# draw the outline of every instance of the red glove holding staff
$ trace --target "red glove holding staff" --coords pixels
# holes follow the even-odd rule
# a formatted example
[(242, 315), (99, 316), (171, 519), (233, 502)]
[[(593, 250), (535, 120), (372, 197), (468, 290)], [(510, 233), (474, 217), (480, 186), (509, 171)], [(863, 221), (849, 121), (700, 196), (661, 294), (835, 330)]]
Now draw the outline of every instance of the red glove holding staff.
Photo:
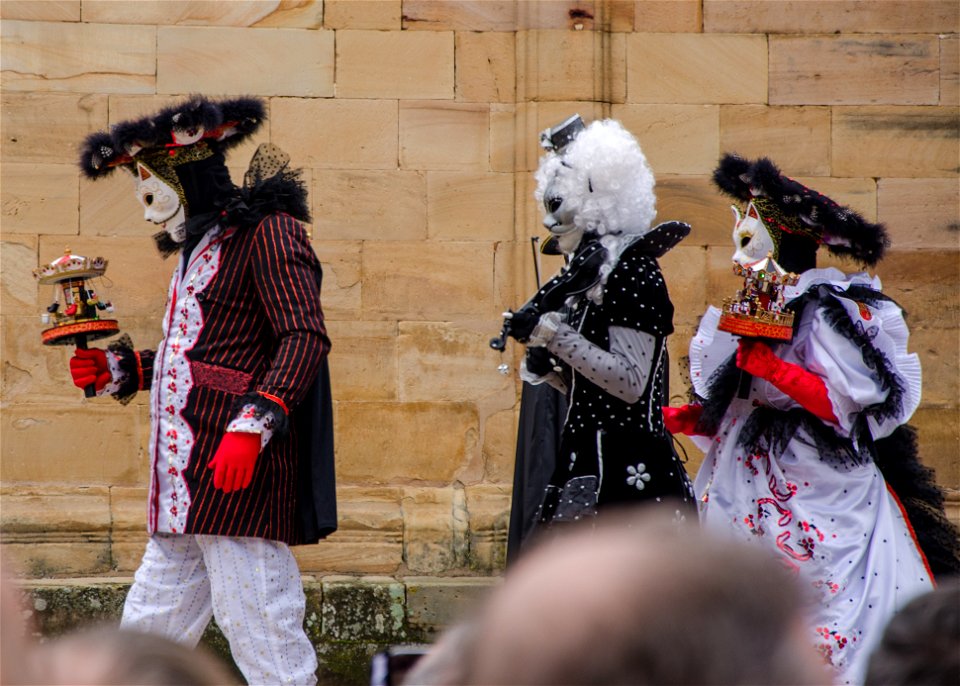
[(100, 349), (83, 349), (77, 348), (70, 360), (70, 371), (75, 385), (83, 390), (92, 383), (98, 393), (111, 381), (111, 375), (108, 366), (105, 352)]

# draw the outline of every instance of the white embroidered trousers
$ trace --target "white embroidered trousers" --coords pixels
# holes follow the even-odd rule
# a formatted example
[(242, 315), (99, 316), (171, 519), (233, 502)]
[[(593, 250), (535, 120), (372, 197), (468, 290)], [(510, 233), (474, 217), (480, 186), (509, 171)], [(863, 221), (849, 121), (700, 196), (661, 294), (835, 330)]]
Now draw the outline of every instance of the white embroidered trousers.
[(219, 536), (155, 534), (149, 539), (145, 553), (125, 603), (121, 625), (125, 629), (160, 635), (191, 647), (196, 646), (210, 619), (214, 616), (229, 643), (234, 660), (250, 686), (264, 686), (278, 684), (315, 685), (317, 662), (315, 650), (304, 632), (305, 598), (296, 559), (285, 544), (258, 538), (238, 538)]

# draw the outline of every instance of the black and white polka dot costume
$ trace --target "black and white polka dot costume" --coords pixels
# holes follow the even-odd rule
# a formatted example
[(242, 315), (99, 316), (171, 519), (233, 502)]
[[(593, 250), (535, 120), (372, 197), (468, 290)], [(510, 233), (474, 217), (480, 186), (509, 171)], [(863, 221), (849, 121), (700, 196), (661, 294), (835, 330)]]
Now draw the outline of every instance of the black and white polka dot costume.
[(657, 259), (690, 232), (687, 225), (674, 222), (661, 225), (623, 247), (599, 294), (585, 294), (569, 300), (563, 317), (545, 346), (563, 365), (569, 408), (564, 424), (555, 471), (548, 486), (538, 520), (542, 523), (567, 522), (594, 516), (606, 505), (645, 501), (666, 503), (684, 513), (693, 506), (693, 492), (684, 468), (672, 449), (672, 438), (664, 429), (661, 407), (666, 404), (667, 336), (673, 332), (673, 308)]

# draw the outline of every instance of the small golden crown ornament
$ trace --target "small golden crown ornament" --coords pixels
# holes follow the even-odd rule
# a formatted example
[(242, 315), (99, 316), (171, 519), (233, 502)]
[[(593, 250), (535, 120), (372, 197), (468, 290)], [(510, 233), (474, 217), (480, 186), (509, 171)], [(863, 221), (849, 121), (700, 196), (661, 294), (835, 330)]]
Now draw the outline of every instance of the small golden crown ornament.
[(765, 258), (746, 266), (734, 262), (733, 272), (744, 279), (743, 286), (734, 297), (724, 299), (718, 329), (738, 336), (790, 341), (793, 335), (794, 314), (786, 310), (783, 293), (784, 287), (795, 285), (799, 275), (784, 270), (769, 253)]

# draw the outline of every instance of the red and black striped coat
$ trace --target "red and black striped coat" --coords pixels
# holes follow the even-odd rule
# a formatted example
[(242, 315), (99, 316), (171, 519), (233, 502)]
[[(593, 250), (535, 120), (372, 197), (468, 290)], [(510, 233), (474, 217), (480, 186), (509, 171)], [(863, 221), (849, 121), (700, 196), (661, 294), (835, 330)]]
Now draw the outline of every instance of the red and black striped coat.
[[(148, 517), (149, 532), (159, 532), (261, 537), (294, 545), (317, 540), (317, 528), (307, 532), (297, 513), (314, 494), (302, 487), (304, 442), (309, 440), (309, 421), (285, 421), (309, 393), (316, 403), (315, 383), (324, 368), (329, 347), (320, 300), (322, 270), (302, 225), (287, 214), (273, 214), (252, 227), (215, 228), (206, 234), (188, 256), (182, 256), (170, 285), (162, 339), (156, 350), (136, 352), (138, 388), (151, 390), (151, 478)], [(237, 416), (239, 400), (252, 397), (265, 399), (259, 405), (273, 411), (286, 431), (275, 431), (257, 459), (251, 486), (228, 494), (213, 487), (213, 471), (207, 467), (229, 423)], [(322, 497), (333, 498), (332, 463)], [(335, 521), (319, 522), (320, 537), (335, 529)], [(319, 408), (328, 416), (330, 407)]]

